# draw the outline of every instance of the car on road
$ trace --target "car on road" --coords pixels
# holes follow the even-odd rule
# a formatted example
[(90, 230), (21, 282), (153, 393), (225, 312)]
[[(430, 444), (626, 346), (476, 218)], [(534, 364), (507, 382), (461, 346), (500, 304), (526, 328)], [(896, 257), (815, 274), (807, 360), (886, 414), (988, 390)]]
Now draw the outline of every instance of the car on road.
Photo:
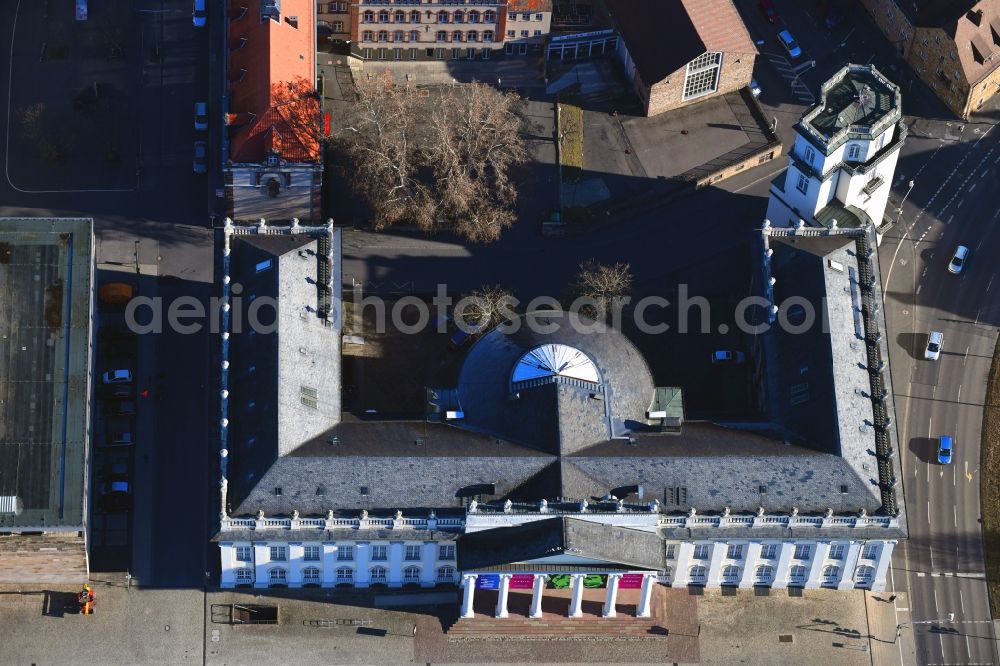
[(195, 102), (194, 111), (194, 128), (198, 131), (204, 131), (208, 129), (207, 104), (206, 102)]
[(732, 350), (719, 350), (711, 353), (711, 362), (714, 364), (741, 364), (745, 361), (745, 356), (743, 352)]
[(960, 274), (968, 257), (969, 249), (965, 246), (959, 245), (956, 249), (948, 265), (948, 271), (953, 274)]
[(105, 372), (102, 376), (102, 381), (104, 385), (119, 384), (131, 384), (133, 380), (132, 374), (129, 369), (115, 369)]
[(752, 78), (750, 88), (752, 93), (754, 97), (760, 97), (762, 90), (759, 84), (755, 78)]
[(773, 4), (772, 0), (758, 0), (758, 6), (760, 10), (769, 23), (776, 24), (779, 22), (780, 18), (776, 9)]
[(778, 39), (791, 58), (796, 59), (800, 58), (803, 55), (800, 47), (788, 30), (784, 30), (778, 33)]
[(942, 435), (939, 439), (939, 444), (937, 454), (937, 459), (940, 464), (949, 464), (952, 462), (953, 452), (953, 437), (946, 435)]
[(927, 345), (924, 354), (924, 358), (928, 360), (938, 360), (941, 351), (943, 340), (943, 334), (937, 331), (933, 331), (929, 333)]
[(197, 174), (203, 174), (207, 172), (207, 145), (206, 141), (195, 141), (194, 144), (193, 171)]
[(206, 4), (206, 0), (193, 0), (192, 20), (195, 27), (205, 27), (207, 19)]

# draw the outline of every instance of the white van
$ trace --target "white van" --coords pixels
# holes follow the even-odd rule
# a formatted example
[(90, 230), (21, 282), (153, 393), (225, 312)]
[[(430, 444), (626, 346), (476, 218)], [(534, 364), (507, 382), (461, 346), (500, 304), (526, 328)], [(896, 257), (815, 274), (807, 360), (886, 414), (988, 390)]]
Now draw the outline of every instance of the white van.
[(931, 331), (928, 337), (928, 341), (924, 356), (926, 360), (938, 360), (940, 354), (943, 341), (943, 335), (941, 332)]

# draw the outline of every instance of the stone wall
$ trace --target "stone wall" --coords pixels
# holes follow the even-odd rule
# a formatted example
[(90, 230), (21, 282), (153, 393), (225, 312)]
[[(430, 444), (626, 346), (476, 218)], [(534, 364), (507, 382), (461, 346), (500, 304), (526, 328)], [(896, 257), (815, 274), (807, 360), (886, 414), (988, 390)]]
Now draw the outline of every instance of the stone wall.
[(85, 541), (81, 533), (70, 532), (64, 533), (30, 534), (0, 534), (0, 583), (52, 583), (81, 584), (88, 579), (88, 568)]
[[(697, 97), (686, 101), (682, 101), (683, 90), (685, 81), (686, 66), (678, 70), (665, 79), (652, 85), (647, 95), (637, 90), (645, 104), (647, 117), (728, 93), (749, 86), (751, 80), (755, 54), (745, 54), (725, 53), (723, 59), (718, 90), (714, 93)], [(637, 87), (641, 84), (637, 81)]]

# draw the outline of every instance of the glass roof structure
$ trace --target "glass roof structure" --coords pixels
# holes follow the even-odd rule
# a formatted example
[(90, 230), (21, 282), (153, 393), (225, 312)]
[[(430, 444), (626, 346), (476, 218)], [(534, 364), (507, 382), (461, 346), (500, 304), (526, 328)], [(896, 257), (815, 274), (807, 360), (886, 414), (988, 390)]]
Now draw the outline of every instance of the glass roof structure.
[(571, 346), (559, 344), (545, 344), (532, 349), (520, 357), (513, 370), (512, 381), (514, 383), (544, 378), (553, 378), (560, 377), (574, 379), (600, 384), (600, 375), (592, 360), (583, 352)]

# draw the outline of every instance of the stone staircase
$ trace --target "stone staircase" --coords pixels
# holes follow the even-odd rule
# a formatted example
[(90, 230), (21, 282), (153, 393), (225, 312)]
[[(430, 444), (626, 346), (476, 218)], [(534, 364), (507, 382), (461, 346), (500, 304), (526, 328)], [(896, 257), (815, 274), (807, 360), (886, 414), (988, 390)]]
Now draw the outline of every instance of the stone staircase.
[(449, 638), (501, 636), (508, 638), (538, 638), (591, 636), (595, 637), (618, 638), (665, 639), (667, 635), (666, 629), (660, 626), (658, 618), (637, 618), (630, 616), (620, 616), (613, 618), (588, 617), (576, 618), (548, 616), (538, 619), (532, 619), (525, 617), (510, 617), (502, 619), (478, 616), (473, 619), (460, 619), (447, 631)]

